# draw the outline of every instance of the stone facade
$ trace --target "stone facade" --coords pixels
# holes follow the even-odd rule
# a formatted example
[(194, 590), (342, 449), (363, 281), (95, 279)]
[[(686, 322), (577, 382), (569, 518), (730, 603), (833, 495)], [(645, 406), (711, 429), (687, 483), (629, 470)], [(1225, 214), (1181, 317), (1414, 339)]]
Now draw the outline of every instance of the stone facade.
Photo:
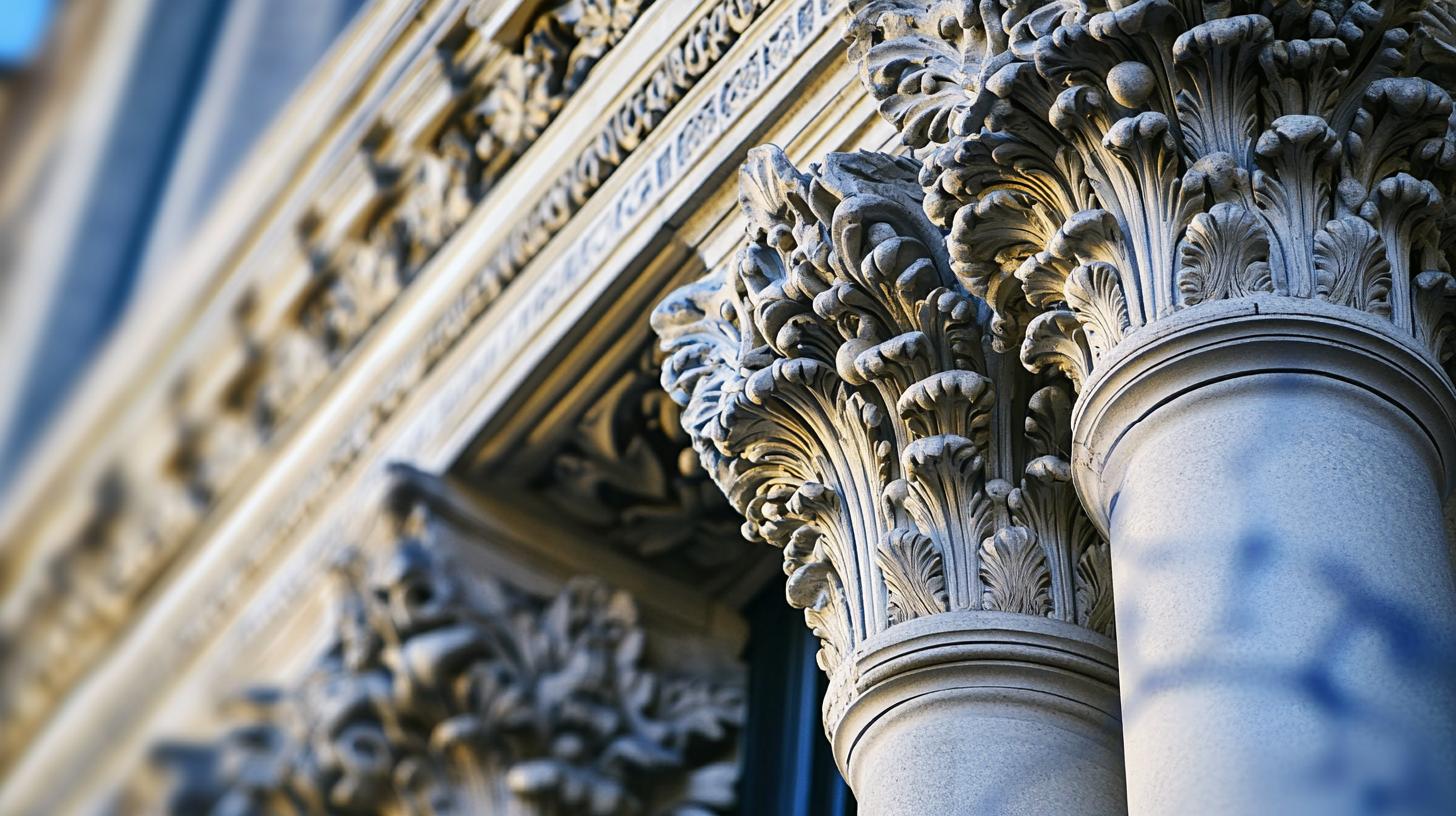
[(0, 812), (734, 814), (747, 708), (744, 603), (783, 569), (786, 593), (819, 642), (824, 732), (864, 814), (1456, 813), (1456, 583), (1442, 509), (1456, 478), (1456, 253), (1456, 10), (1446, 0), (1293, 2), (838, 0), (377, 0), (361, 11), (177, 258), (177, 286), (146, 289), (1, 504)]

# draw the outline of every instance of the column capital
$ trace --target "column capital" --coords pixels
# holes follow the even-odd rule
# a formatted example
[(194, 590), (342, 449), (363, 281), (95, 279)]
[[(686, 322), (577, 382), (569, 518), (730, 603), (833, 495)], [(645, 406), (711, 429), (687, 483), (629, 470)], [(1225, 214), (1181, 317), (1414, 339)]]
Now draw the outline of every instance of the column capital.
[[(740, 203), (748, 222), (746, 244), (729, 266), (669, 295), (651, 319), (666, 351), (662, 384), (684, 408), (682, 420), (706, 469), (746, 520), (744, 534), (783, 549), (788, 598), (820, 638), (819, 666), (831, 676), (823, 719), (839, 764), (867, 815), (983, 810), (1119, 812), (1124, 806), (1108, 546), (1082, 511), (1070, 479), (1071, 384), (1055, 370), (1035, 374), (982, 342), (988, 311), (953, 277), (940, 230), (925, 217), (916, 159), (879, 153), (835, 153), (802, 173), (776, 147), (754, 148), (740, 172)], [(985, 748), (971, 756), (950, 745), (974, 733)], [(1050, 766), (1064, 770), (1026, 781)]]
[(775, 147), (753, 149), (741, 171), (740, 203), (749, 221), (747, 243), (730, 266), (674, 293), (655, 311), (652, 322), (670, 356), (664, 365), (663, 384), (684, 407), (683, 421), (708, 471), (747, 520), (744, 534), (783, 548), (790, 603), (803, 610), (823, 642), (819, 665), (833, 675), (868, 638), (911, 619), (959, 610), (992, 610), (1062, 620), (1107, 636), (1113, 632), (1107, 547), (1079, 507), (1070, 479), (1070, 386), (1054, 372), (1034, 376), (982, 344), (984, 309), (951, 275), (941, 232), (924, 216), (915, 159), (875, 153), (834, 154), (802, 173)]
[(1456, 237), (1456, 146), (1449, 89), (1456, 85), (1456, 19), (1442, 4), (1342, 2), (1314, 4), (1123, 2), (1068, 3), (1027, 0), (992, 6), (930, 0), (853, 0), (847, 37), (867, 85), (907, 143), (924, 155), (925, 212), (949, 233), (948, 251), (955, 275), (994, 309), (994, 340), (1034, 370), (1059, 369), (1081, 387), (1102, 375), (1115, 348), (1182, 309), (1264, 293), (1327, 303), (1375, 316), (1411, 337), (1442, 366), (1452, 357), (1452, 244)]

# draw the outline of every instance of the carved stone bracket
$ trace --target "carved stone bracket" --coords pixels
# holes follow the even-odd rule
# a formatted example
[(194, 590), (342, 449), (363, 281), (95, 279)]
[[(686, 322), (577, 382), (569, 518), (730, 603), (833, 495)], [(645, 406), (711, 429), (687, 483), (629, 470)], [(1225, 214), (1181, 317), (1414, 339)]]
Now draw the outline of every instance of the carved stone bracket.
[(573, 578), (554, 598), (536, 599), (493, 579), (464, 578), (432, 544), (410, 537), (367, 578), (357, 559), (340, 567), (344, 592), (338, 610), (336, 643), (303, 679), (290, 687), (252, 690), (242, 702), (250, 714), (211, 746), (170, 745), (158, 750), (159, 759), (179, 772), (168, 806), (176, 813), (463, 813), (697, 816), (729, 812), (736, 799), (736, 736), (744, 714), (741, 688), (728, 684), (665, 675), (646, 668), (646, 638), (632, 597), (591, 578)]
[(680, 421), (680, 409), (657, 384), (662, 355), (648, 346), (578, 419), (571, 435), (551, 457), (548, 470), (532, 483), (532, 492), (541, 495), (554, 510), (573, 519), (620, 550), (702, 587), (740, 575), (745, 558), (755, 560), (760, 551), (745, 544), (739, 531), (741, 521), (702, 468)]

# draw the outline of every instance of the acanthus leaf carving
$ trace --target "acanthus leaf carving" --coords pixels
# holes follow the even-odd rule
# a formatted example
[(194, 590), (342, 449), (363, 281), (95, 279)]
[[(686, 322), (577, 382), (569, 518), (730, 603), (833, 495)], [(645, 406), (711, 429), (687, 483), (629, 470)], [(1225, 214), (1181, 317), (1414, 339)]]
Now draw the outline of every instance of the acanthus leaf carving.
[(891, 623), (899, 623), (917, 617), (934, 614), (948, 609), (942, 560), (930, 538), (916, 531), (904, 529), (890, 531), (875, 554), (884, 573), (889, 599), (889, 614)]
[[(1443, 4), (1419, 2), (1290, 4), (1015, 0), (999, 6), (929, 0), (851, 4), (850, 55), (891, 123), (926, 162), (921, 178), (928, 218), (949, 231), (946, 247), (956, 275), (995, 312), (990, 324), (998, 350), (1023, 345), (1022, 358), (1035, 370), (1052, 368), (1086, 381), (1119, 338), (1180, 309), (1260, 294), (1325, 300), (1372, 314), (1429, 338), (1433, 302), (1415, 281), (1427, 270), (1450, 270), (1442, 219), (1428, 218), (1452, 192), (1456, 151), (1452, 149), (1452, 14)], [(1117, 328), (1115, 290), (1126, 305), (1127, 326)], [(1072, 240), (1097, 224), (1096, 241)]]
[(1054, 371), (1062, 374), (1079, 389), (1092, 370), (1095, 360), (1083, 326), (1071, 310), (1063, 308), (1037, 315), (1028, 326), (1020, 355), (1027, 368), (1034, 372)]
[[(662, 384), (683, 407), (682, 422), (709, 473), (745, 518), (748, 535), (782, 547), (790, 599), (823, 640), (819, 664), (831, 672), (864, 638), (909, 619), (949, 611), (991, 608), (1076, 622), (1079, 586), (1073, 568), (1097, 536), (1070, 486), (1070, 397), (1067, 381), (1053, 373), (1034, 378), (1014, 359), (993, 350), (982, 330), (991, 313), (957, 278), (942, 230), (925, 214), (917, 161), (881, 153), (832, 154), (802, 173), (775, 147), (752, 150), (740, 174), (740, 206), (747, 220), (747, 243), (730, 264), (675, 292), (654, 313), (653, 324), (667, 353)], [(1127, 325), (1126, 307), (1106, 292), (1095, 220), (1089, 229), (1070, 232), (1049, 265), (1068, 259), (1085, 268), (1072, 276), (1079, 309), (1100, 309), (1105, 317), (1098, 343), (1120, 335)]]
[(1074, 267), (1065, 284), (1064, 299), (1083, 327), (1088, 346), (1094, 356), (1101, 356), (1110, 351), (1122, 338), (1130, 325), (1127, 302), (1118, 283), (1116, 268), (1105, 262), (1096, 261)]
[[(337, 642), (297, 686), (254, 689), (245, 696), (248, 716), (215, 744), (189, 747), (191, 757), (170, 797), (175, 812), (414, 813), (493, 812), (529, 814), (703, 814), (727, 812), (735, 803), (735, 736), (743, 721), (742, 689), (730, 684), (657, 673), (645, 667), (645, 637), (633, 598), (592, 578), (573, 578), (554, 598), (536, 599), (490, 578), (466, 579), (430, 543), (408, 538), (367, 578), (357, 560), (343, 567), (345, 593), (337, 611)], [(159, 752), (163, 760), (182, 751), (174, 745)]]
[(1077, 587), (1077, 622), (1091, 630), (1111, 635), (1113, 627), (1113, 610), (1110, 548), (1106, 542), (1095, 542), (1084, 551), (1077, 564), (1075, 576)]
[(849, 4), (850, 22), (846, 34), (851, 60), (860, 66), (862, 78), (875, 96), (882, 114), (902, 131), (907, 144), (916, 147), (945, 140), (956, 117), (963, 115), (974, 96), (967, 89), (977, 83), (984, 68), (977, 58), (986, 51), (987, 32), (981, 26), (981, 17), (971, 11), (971, 3), (943, 2), (927, 3), (902, 0), (853, 0)]
[(980, 564), (984, 586), (982, 609), (1046, 616), (1051, 606), (1050, 593), (1050, 575), (1046, 567), (1044, 555), (1033, 533), (1023, 527), (1014, 526), (1000, 529), (982, 543)]
[(1373, 313), (1389, 316), (1391, 280), (1389, 265), (1380, 236), (1365, 220), (1351, 215), (1330, 222), (1314, 236), (1315, 297), (1335, 303), (1345, 304)]
[(1189, 306), (1204, 302), (1245, 296), (1275, 290), (1268, 262), (1269, 242), (1262, 222), (1245, 207), (1223, 201), (1192, 219), (1181, 246), (1177, 283), (1182, 305)]

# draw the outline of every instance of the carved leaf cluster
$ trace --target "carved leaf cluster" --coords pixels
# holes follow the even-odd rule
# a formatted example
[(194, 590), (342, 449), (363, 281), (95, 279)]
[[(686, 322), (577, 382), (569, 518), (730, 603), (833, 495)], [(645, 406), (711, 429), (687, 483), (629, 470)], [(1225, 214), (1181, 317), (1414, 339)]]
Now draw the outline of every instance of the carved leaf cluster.
[(400, 152), (387, 135), (377, 136), (371, 153), (386, 196), (365, 224), (355, 229), (362, 237), (337, 241), (311, 238), (319, 227), (303, 227), (317, 267), (317, 282), (299, 308), (301, 326), (322, 343), (326, 356), (336, 356), (347, 351), (463, 222), (475, 206), (546, 129), (582, 85), (598, 61), (620, 42), (651, 0), (563, 0), (538, 12), (517, 49), (508, 53), (486, 73), (472, 62), (453, 65), (454, 81), (464, 86), (446, 123), (424, 147)]
[[(0, 672), (0, 684), (13, 692), (0, 696), (0, 759), (22, 746), (30, 730), (99, 649), (221, 494), (233, 488), (254, 460), (354, 348), (583, 84), (600, 59), (624, 38), (651, 0), (556, 0), (533, 10), (521, 42), (502, 53), (486, 26), (488, 3), (453, 3), (445, 36), (414, 59), (419, 77), (398, 87), (362, 129), (366, 134), (350, 161), (332, 165), (323, 194), (293, 228), (308, 260), (267, 271), (288, 284), (243, 290), (231, 305), (235, 319), (224, 359), (238, 363), (231, 372), (204, 371), (197, 366), (174, 382), (173, 449), (163, 455), (125, 450), (94, 487), (98, 494), (126, 493), (125, 502), (98, 502), (84, 530), (21, 588), (5, 638), (18, 644)], [(468, 283), (427, 343), (423, 361), (389, 383), (335, 454), (331, 467), (347, 467), (377, 425), (389, 419), (411, 383), (445, 354), (520, 268), (556, 233), (617, 166), (716, 63), (771, 0), (722, 0), (705, 12), (580, 154), (567, 162), (569, 170), (517, 227), (486, 271)], [(404, 133), (390, 111), (407, 110), (430, 127)], [(344, 205), (330, 198), (343, 189), (368, 191), (367, 203)], [(402, 95), (429, 100), (425, 109), (399, 105)], [(23, 694), (32, 704), (14, 707)]]
[[(922, 150), (926, 213), (949, 233), (948, 250), (955, 275), (993, 308), (992, 332), (999, 349), (1015, 348), (1032, 370), (1056, 369), (1080, 383), (1123, 336), (1182, 307), (1264, 293), (1325, 300), (1383, 317), (1421, 339), (1443, 361), (1450, 359), (1450, 240), (1456, 160), (1450, 88), (1456, 87), (1452, 14), (1449, 3), (1381, 0), (1183, 2), (1179, 0), (1006, 0), (995, 4), (946, 0), (852, 1), (849, 54), (907, 144)], [(929, 128), (911, 112), (944, 111)]]
[(1070, 486), (1070, 399), (1064, 379), (1028, 374), (1017, 361), (983, 348), (982, 323), (989, 313), (952, 274), (943, 233), (924, 214), (916, 160), (877, 153), (831, 154), (805, 174), (775, 147), (754, 148), (740, 172), (740, 205), (748, 221), (747, 242), (730, 265), (666, 298), (652, 318), (669, 358), (663, 363), (663, 386), (684, 407), (682, 421), (707, 470), (746, 519), (745, 534), (783, 548), (790, 603), (800, 608), (823, 642), (819, 664), (829, 671), (863, 638), (897, 622), (948, 610), (995, 609), (1081, 621), (1075, 596), (1079, 586), (1102, 592), (1108, 583), (1077, 585), (1073, 568), (1097, 539)]
[(758, 553), (744, 544), (738, 530), (741, 520), (701, 466), (680, 423), (680, 409), (656, 383), (662, 355), (650, 347), (584, 413), (567, 442), (553, 455), (549, 471), (538, 481), (536, 491), (550, 500), (556, 509), (622, 550), (697, 584), (733, 577), (738, 572), (728, 568)]
[[(178, 813), (476, 813), (699, 816), (729, 812), (735, 801), (736, 765), (732, 747), (744, 713), (740, 688), (660, 675), (642, 667), (645, 639), (632, 598), (593, 579), (575, 579), (551, 600), (531, 598), (495, 581), (463, 581), (430, 546), (408, 539), (370, 582), (351, 569), (339, 617), (337, 643), (304, 681), (289, 689), (257, 690), (248, 696), (252, 715), (215, 744), (192, 748), (169, 805)], [(162, 757), (181, 758), (184, 749), (173, 745)]]

